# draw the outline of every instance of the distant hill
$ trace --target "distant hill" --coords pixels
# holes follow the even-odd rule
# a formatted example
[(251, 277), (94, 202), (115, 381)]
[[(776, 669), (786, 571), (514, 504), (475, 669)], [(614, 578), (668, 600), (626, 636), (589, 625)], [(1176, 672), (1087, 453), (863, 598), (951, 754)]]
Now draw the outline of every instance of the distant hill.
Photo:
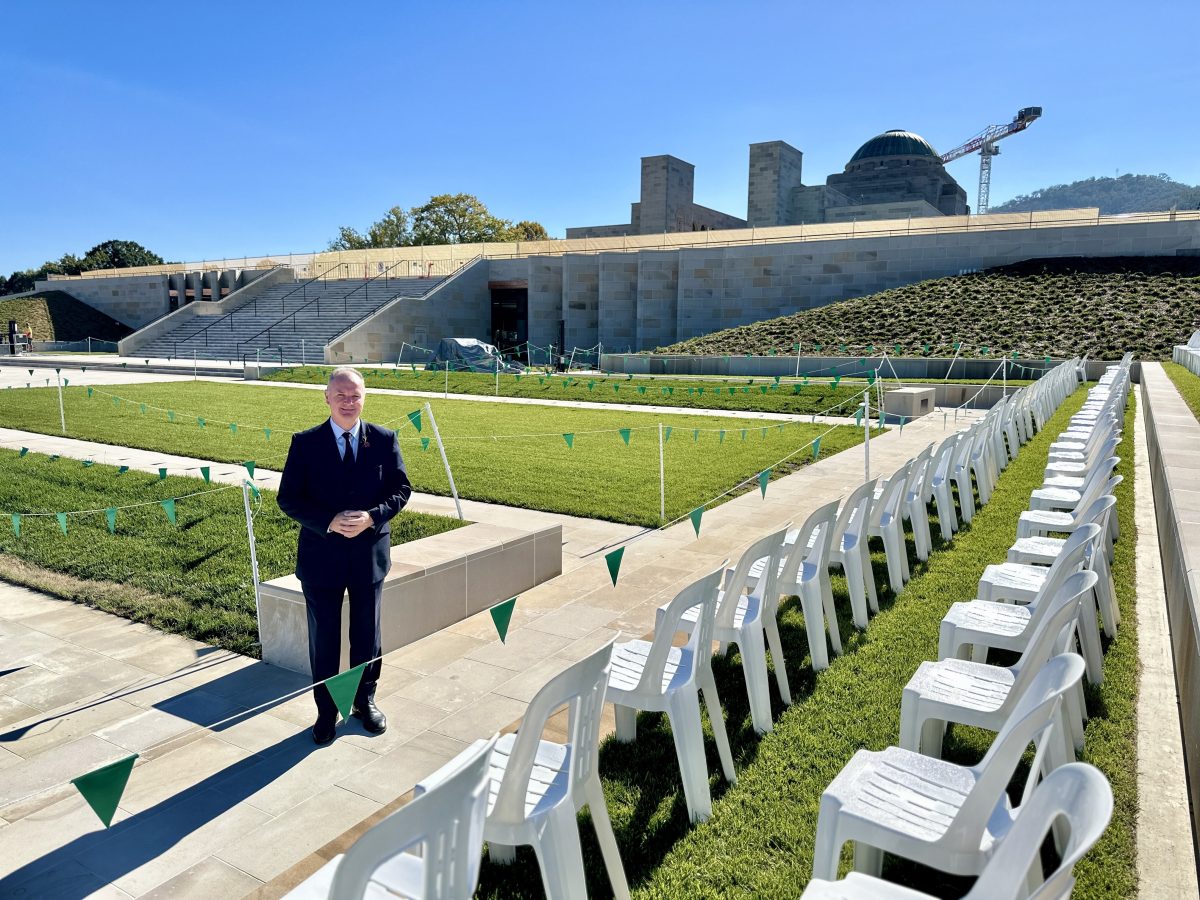
[(1040, 258), (974, 273), (925, 281), (691, 339), (657, 352), (700, 355), (789, 354), (796, 340), (808, 351), (822, 343), (821, 355), (854, 357), (886, 349), (889, 354), (903, 356), (951, 356), (958, 341), (967, 356), (1014, 352), (1035, 359), (1048, 355), (1061, 358), (1087, 354), (1096, 359), (1117, 359), (1128, 350), (1141, 359), (1170, 359), (1172, 346), (1185, 342), (1200, 323), (1200, 257)]
[(1005, 213), (1093, 207), (1098, 207), (1101, 214), (1107, 215), (1137, 212), (1167, 211), (1173, 207), (1179, 209), (1200, 209), (1200, 187), (1173, 181), (1167, 174), (1151, 175), (1126, 174), (1116, 178), (1095, 177), (1067, 184), (1053, 185), (990, 207), (989, 213)]
[(7, 322), (14, 319), (22, 330), (30, 325), (34, 341), (75, 341), (89, 338), (116, 342), (132, 333), (132, 329), (63, 291), (43, 291), (32, 296), (10, 299), (0, 296), (0, 330), (7, 334)]

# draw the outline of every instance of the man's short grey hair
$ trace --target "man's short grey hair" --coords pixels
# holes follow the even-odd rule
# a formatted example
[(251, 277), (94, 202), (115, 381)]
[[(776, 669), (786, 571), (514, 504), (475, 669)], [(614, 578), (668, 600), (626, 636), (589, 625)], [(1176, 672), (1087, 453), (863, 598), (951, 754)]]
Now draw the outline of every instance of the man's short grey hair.
[(347, 366), (340, 366), (333, 369), (330, 375), (327, 383), (327, 387), (332, 385), (336, 381), (344, 378), (356, 380), (365, 386), (365, 380), (362, 375), (357, 369)]

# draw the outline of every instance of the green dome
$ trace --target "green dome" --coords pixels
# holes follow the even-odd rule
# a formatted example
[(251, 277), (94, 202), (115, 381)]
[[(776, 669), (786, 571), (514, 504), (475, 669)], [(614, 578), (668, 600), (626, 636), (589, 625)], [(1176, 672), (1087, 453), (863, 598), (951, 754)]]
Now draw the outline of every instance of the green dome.
[(925, 156), (940, 160), (940, 157), (928, 142), (917, 134), (903, 130), (896, 129), (885, 132), (872, 138), (861, 146), (850, 159), (850, 164), (872, 158), (902, 156)]

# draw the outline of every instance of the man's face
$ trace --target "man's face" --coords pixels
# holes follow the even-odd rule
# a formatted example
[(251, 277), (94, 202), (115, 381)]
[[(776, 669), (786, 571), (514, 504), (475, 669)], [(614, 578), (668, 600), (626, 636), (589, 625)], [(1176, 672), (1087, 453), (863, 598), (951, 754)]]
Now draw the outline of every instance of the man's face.
[(362, 382), (352, 377), (347, 376), (336, 379), (328, 385), (325, 391), (325, 400), (330, 409), (330, 415), (335, 425), (348, 430), (361, 416), (365, 399), (365, 390)]

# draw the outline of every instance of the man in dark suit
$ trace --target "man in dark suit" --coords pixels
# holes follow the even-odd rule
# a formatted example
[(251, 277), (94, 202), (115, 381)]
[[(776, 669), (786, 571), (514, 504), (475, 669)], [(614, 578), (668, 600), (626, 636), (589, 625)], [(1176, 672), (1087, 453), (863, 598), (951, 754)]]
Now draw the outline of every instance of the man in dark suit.
[[(294, 435), (282, 476), (277, 500), (281, 510), (300, 524), (296, 572), (306, 598), (311, 674), (316, 683), (338, 674), (340, 663), (341, 610), (344, 594), (349, 593), (350, 666), (373, 660), (365, 669), (354, 701), (354, 713), (369, 733), (383, 733), (387, 721), (373, 700), (381, 666), (380, 608), (383, 580), (390, 568), (390, 520), (404, 507), (412, 493), (395, 432), (360, 420), (366, 393), (362, 375), (350, 367), (334, 369), (324, 392), (330, 418), (318, 426)], [(334, 739), (338, 711), (324, 683), (313, 690), (319, 716), (311, 732), (317, 745), (327, 744)]]

